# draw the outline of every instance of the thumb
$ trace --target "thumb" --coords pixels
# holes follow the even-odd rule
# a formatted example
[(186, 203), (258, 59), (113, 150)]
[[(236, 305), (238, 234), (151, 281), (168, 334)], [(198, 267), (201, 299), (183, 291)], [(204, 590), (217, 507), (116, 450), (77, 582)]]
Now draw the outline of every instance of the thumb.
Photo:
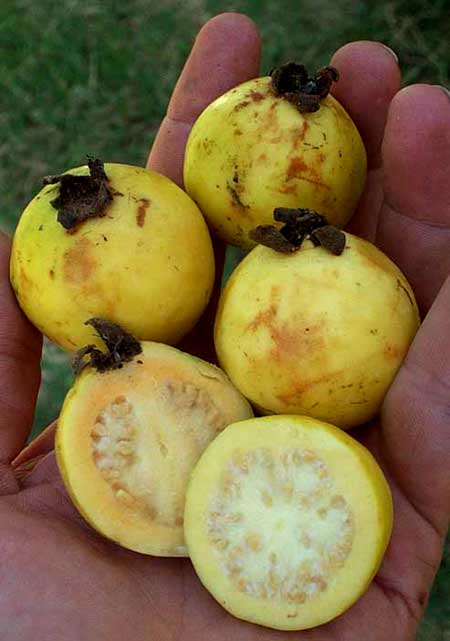
[(6, 235), (0, 232), (0, 462), (9, 463), (17, 454), (25, 443), (31, 428), (40, 378), (41, 335), (27, 320), (19, 308), (9, 282), (9, 270), (10, 242)]

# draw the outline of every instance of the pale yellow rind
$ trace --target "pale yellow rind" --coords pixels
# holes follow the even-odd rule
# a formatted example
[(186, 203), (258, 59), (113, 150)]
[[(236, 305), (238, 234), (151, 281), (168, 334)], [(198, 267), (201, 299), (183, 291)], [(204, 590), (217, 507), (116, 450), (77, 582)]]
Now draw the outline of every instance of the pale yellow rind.
[[(183, 532), (184, 495), (189, 474), (207, 444), (229, 423), (251, 417), (253, 413), (247, 401), (237, 392), (223, 372), (219, 368), (165, 345), (147, 342), (142, 344), (144, 352), (122, 368), (100, 374), (91, 369), (84, 370), (66, 397), (58, 423), (56, 442), (57, 461), (66, 487), (75, 505), (86, 520), (103, 535), (125, 547), (141, 553), (162, 556), (186, 556)], [(99, 415), (116, 399), (125, 399), (132, 409), (130, 426), (134, 434), (130, 442), (133, 447), (133, 455), (121, 476), (114, 481), (105, 478), (94, 458), (95, 441), (91, 434)], [(117, 492), (119, 488), (127, 492), (121, 499)], [(136, 500), (123, 501), (128, 493)]]
[(419, 326), (419, 314), (412, 290), (403, 274), (382, 252), (369, 243), (347, 233), (347, 244), (342, 256), (334, 256), (324, 249), (306, 241), (299, 251), (288, 255), (260, 246), (251, 251), (235, 270), (222, 293), (215, 324), (215, 344), (220, 364), (240, 391), (265, 413), (305, 414), (347, 428), (366, 422), (376, 414)]
[[(185, 522), (185, 536), (190, 557), (202, 583), (221, 605), (232, 614), (241, 619), (279, 630), (301, 630), (324, 624), (347, 610), (367, 589), (381, 562), (391, 534), (393, 514), (392, 501), (389, 488), (381, 471), (373, 457), (362, 445), (334, 426), (307, 417), (282, 415), (248, 420), (231, 425), (208, 446), (192, 473), (186, 497)], [(223, 473), (227, 465), (237, 454), (241, 455), (261, 447), (275, 454), (290, 448), (299, 448), (313, 452), (326, 463), (333, 478), (335, 491), (344, 497), (353, 512), (355, 531), (352, 548), (342, 567), (337, 570), (325, 590), (303, 604), (290, 603), (280, 600), (258, 598), (237, 590), (232, 578), (224, 572), (217, 550), (211, 543), (208, 533), (206, 513), (220, 486)], [(255, 524), (256, 529), (275, 545), (277, 533), (265, 531), (265, 524), (263, 520)], [(246, 558), (252, 553), (249, 548), (243, 555), (244, 569)]]
[[(88, 219), (72, 232), (66, 231), (57, 221), (57, 212), (49, 203), (58, 193), (58, 185), (48, 185), (34, 198), (23, 212), (14, 236), (11, 258), (11, 281), (20, 305), (33, 324), (52, 340), (72, 352), (89, 343), (98, 343), (91, 328), (83, 324), (94, 315), (118, 323), (138, 338), (175, 343), (193, 327), (209, 301), (214, 279), (214, 259), (211, 241), (205, 222), (195, 203), (176, 185), (166, 177), (142, 168), (120, 164), (105, 164), (105, 170), (115, 195), (105, 217)], [(87, 167), (80, 167), (67, 173), (87, 174)]]
[(300, 113), (296, 107), (283, 98), (275, 96), (270, 86), (270, 78), (264, 77), (249, 81), (225, 93), (206, 108), (194, 124), (187, 143), (184, 168), (184, 181), (187, 192), (198, 204), (213, 231), (227, 242), (248, 248), (254, 244), (248, 237), (248, 232), (259, 224), (272, 224), (274, 207), (296, 207), (311, 208), (326, 216), (330, 223), (341, 226), (347, 223), (355, 209), (364, 187), (366, 176), (366, 151), (355, 125), (342, 106), (331, 95), (321, 101), (320, 109), (313, 113)]

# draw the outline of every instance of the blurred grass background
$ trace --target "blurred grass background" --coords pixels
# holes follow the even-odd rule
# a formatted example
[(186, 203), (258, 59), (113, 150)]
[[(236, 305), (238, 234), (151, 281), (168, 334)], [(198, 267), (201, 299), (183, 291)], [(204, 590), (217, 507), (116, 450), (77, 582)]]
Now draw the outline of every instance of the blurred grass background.
[[(450, 86), (450, 0), (380, 0), (376, 2), (348, 0), (238, 0), (231, 2), (216, 0), (153, 1), (149, 0), (38, 0), (1, 0), (0, 12), (0, 225), (11, 233), (23, 207), (40, 187), (41, 176), (57, 173), (83, 162), (87, 153), (112, 161), (143, 164), (166, 107), (170, 93), (198, 30), (207, 19), (223, 11), (240, 11), (252, 17), (260, 29), (263, 42), (262, 71), (267, 72), (274, 64), (291, 59), (300, 59), (312, 67), (326, 64), (336, 48), (351, 40), (372, 39), (381, 41), (393, 48), (399, 56), (405, 85), (416, 81)], [(33, 432), (33, 436), (57, 416), (62, 399), (72, 379), (68, 357), (54, 346), (46, 344), (43, 357), (43, 380)], [(450, 641), (450, 550), (448, 545), (419, 636), (420, 641)]]

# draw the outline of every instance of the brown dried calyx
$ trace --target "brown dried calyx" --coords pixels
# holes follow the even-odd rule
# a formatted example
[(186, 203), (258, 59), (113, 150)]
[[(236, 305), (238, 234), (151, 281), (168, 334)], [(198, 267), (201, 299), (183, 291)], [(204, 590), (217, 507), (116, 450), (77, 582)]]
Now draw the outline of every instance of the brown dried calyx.
[(270, 225), (261, 225), (250, 231), (249, 236), (253, 241), (283, 253), (292, 253), (299, 249), (304, 239), (308, 238), (317, 246), (321, 246), (335, 255), (341, 255), (345, 247), (346, 238), (344, 232), (329, 224), (325, 217), (312, 210), (299, 208), (281, 208), (274, 208), (274, 221), (283, 222), (284, 226), (280, 228)]
[(318, 70), (314, 77), (310, 77), (304, 65), (293, 62), (289, 62), (285, 64), (275, 68), (270, 73), (272, 86), (275, 91), (276, 95), (283, 97), (296, 106), (300, 112), (316, 112), (320, 107), (320, 101), (327, 96), (330, 90), (332, 83), (339, 79), (339, 74), (336, 68), (331, 66), (327, 66)]
[(77, 375), (87, 366), (93, 367), (100, 372), (121, 368), (125, 362), (128, 362), (143, 351), (140, 342), (118, 325), (108, 321), (95, 317), (86, 321), (84, 325), (92, 325), (107, 348), (107, 352), (103, 352), (93, 345), (88, 345), (77, 352), (73, 360), (73, 369)]
[(90, 175), (82, 175), (64, 174), (56, 176), (48, 176), (43, 179), (43, 185), (60, 183), (59, 195), (51, 201), (52, 206), (58, 211), (57, 221), (67, 230), (71, 230), (89, 218), (105, 216), (107, 206), (113, 199), (108, 179), (104, 170), (104, 163), (99, 159), (88, 158), (88, 164)]

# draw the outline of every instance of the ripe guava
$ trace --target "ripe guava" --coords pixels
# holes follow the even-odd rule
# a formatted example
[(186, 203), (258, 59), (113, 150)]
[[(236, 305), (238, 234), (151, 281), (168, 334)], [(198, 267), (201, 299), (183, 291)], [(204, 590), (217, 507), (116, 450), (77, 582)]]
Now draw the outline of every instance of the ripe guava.
[[(320, 86), (320, 71), (314, 80), (309, 78), (301, 65), (291, 64), (281, 68), (281, 84), (276, 70), (269, 76), (248, 81), (229, 91), (208, 106), (194, 124), (187, 143), (184, 168), (184, 181), (187, 192), (199, 205), (212, 231), (227, 242), (248, 249), (254, 245), (247, 232), (259, 225), (271, 222), (274, 207), (298, 207), (314, 209), (325, 215), (331, 224), (341, 226), (347, 223), (356, 207), (364, 187), (366, 176), (366, 154), (363, 142), (353, 121), (338, 101)], [(317, 111), (303, 111), (302, 104), (314, 97)]]
[(32, 323), (54, 342), (71, 351), (81, 348), (92, 338), (84, 322), (91, 317), (98, 316), (119, 324), (141, 339), (175, 343), (192, 328), (202, 313), (210, 297), (214, 278), (214, 259), (211, 241), (206, 224), (195, 203), (176, 185), (166, 177), (139, 167), (121, 164), (105, 164), (93, 161), (88, 165), (74, 169), (62, 176), (47, 179), (47, 184), (24, 210), (14, 235), (11, 258), (11, 281), (20, 305)]
[(405, 277), (393, 262), (371, 243), (345, 232), (345, 247), (340, 255), (334, 255), (322, 246), (315, 246), (311, 240), (303, 240), (299, 249), (289, 253), (281, 253), (265, 246), (257, 246), (246, 256), (233, 273), (222, 293), (215, 322), (215, 344), (220, 364), (240, 391), (264, 413), (309, 415), (346, 429), (364, 423), (376, 415), (419, 327), (419, 315), (413, 292)]

